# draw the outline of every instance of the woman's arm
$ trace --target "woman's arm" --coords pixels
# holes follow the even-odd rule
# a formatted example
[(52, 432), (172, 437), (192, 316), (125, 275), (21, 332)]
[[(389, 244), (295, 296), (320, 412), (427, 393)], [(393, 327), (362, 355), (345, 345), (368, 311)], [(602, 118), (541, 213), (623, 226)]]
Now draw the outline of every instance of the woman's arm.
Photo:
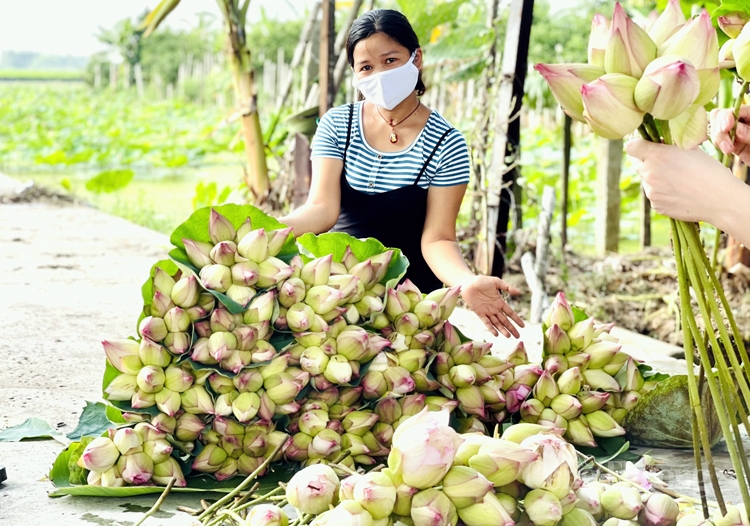
[(289, 214), (278, 219), (283, 223), (292, 228), (295, 237), (310, 232), (316, 234), (326, 232), (334, 226), (339, 217), (341, 196), (340, 185), (343, 168), (343, 160), (331, 158), (315, 158), (312, 163), (312, 177), (310, 190), (306, 203)]
[(519, 334), (513, 323), (520, 327), (524, 326), (523, 321), (502, 298), (499, 291), (520, 292), (499, 278), (490, 276), (476, 275), (468, 268), (456, 239), (456, 221), (467, 184), (445, 187), (431, 186), (428, 192), (427, 211), (421, 246), (423, 255), (427, 263), (439, 279), (449, 286), (461, 285), (462, 289), (461, 295), (468, 307), (476, 313), (493, 335), (497, 336), (498, 332), (506, 337), (513, 336), (518, 338)]

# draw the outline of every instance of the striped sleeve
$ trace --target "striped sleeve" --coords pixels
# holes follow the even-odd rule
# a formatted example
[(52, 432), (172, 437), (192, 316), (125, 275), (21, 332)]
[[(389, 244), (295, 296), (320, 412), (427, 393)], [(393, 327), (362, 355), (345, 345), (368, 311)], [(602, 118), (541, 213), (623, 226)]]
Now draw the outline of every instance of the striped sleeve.
[(343, 160), (344, 139), (340, 139), (339, 131), (343, 125), (345, 133), (348, 121), (348, 112), (342, 122), (340, 108), (336, 108), (329, 111), (321, 118), (311, 145), (311, 159), (320, 158), (331, 158)]
[(444, 142), (441, 146), (441, 150), (435, 174), (429, 184), (440, 187), (446, 187), (460, 185), (469, 183), (471, 170), (469, 151), (465, 138), (457, 129), (453, 129), (446, 138)]

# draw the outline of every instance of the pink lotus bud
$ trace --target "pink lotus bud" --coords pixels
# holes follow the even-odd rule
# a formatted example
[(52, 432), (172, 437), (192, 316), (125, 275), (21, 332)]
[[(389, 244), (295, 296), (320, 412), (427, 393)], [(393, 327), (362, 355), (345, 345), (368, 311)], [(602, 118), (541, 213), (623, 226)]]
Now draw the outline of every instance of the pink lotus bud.
[(166, 327), (169, 332), (185, 332), (190, 327), (191, 321), (186, 312), (181, 307), (174, 307), (165, 314), (164, 321)]
[(674, 524), (680, 512), (679, 506), (672, 497), (661, 493), (652, 493), (649, 497), (640, 513), (639, 518), (645, 526), (670, 526)]
[(592, 20), (591, 30), (588, 45), (588, 63), (592, 66), (599, 68), (604, 69), (605, 65), (605, 57), (607, 45), (609, 40), (610, 20), (600, 14), (596, 14)]
[(250, 287), (240, 286), (231, 284), (225, 293), (227, 297), (245, 308), (256, 294), (256, 290)]
[(370, 354), (369, 349), (370, 339), (367, 331), (358, 327), (349, 327), (340, 333), (336, 341), (337, 352), (348, 360), (358, 361), (362, 360)]
[(349, 246), (347, 246), (343, 255), (341, 263), (344, 265), (347, 272), (356, 265), (360, 263), (359, 259), (356, 257)]
[(164, 296), (169, 297), (176, 281), (163, 269), (157, 266), (154, 271), (154, 275), (152, 279), (154, 292), (157, 292)]
[(147, 338), (155, 342), (161, 342), (167, 335), (168, 331), (163, 319), (150, 316), (142, 320), (139, 326), (139, 333), (142, 337)]
[(160, 433), (165, 435), (168, 434), (174, 434), (175, 429), (176, 425), (176, 418), (160, 413), (151, 419), (151, 426), (156, 429)]
[(237, 234), (235, 229), (229, 220), (217, 212), (212, 208), (209, 219), (209, 234), (211, 239), (214, 244), (224, 241), (233, 240)]
[(279, 286), (279, 301), (281, 305), (288, 308), (295, 304), (303, 301), (305, 297), (306, 289), (304, 282), (301, 279), (292, 277)]
[(227, 453), (221, 448), (219, 446), (212, 444), (207, 444), (204, 448), (198, 455), (193, 462), (192, 467), (194, 470), (206, 473), (216, 473), (221, 467), (228, 457)]
[(718, 68), (718, 38), (709, 15), (704, 9), (700, 15), (690, 20), (671, 37), (659, 47), (658, 57), (672, 55), (686, 58), (697, 70)]
[(89, 443), (85, 448), (78, 462), (79, 466), (98, 473), (104, 473), (114, 466), (120, 456), (120, 452), (114, 442), (108, 438), (104, 437), (98, 437)]
[(670, 130), (675, 145), (685, 150), (695, 148), (707, 140), (707, 126), (708, 120), (706, 112), (703, 106), (695, 104), (676, 118), (669, 121)]
[[(607, 139), (620, 139), (632, 132), (642, 123), (644, 114), (636, 107), (634, 100), (634, 93), (637, 80), (626, 75), (615, 73), (609, 74), (581, 87), (581, 91), (584, 107), (584, 118), (595, 133)], [(617, 115), (617, 119), (611, 119), (612, 115)]]
[(212, 264), (206, 266), (201, 269), (200, 274), (201, 282), (206, 289), (214, 290), (218, 292), (226, 292), (232, 283), (231, 270), (226, 265)]
[(211, 355), (214, 359), (220, 361), (230, 356), (235, 349), (237, 344), (236, 338), (232, 333), (226, 332), (214, 332), (208, 340), (208, 348)]
[(591, 357), (584, 352), (569, 352), (566, 356), (568, 363), (568, 368), (578, 368), (582, 372), (586, 370), (590, 361)]
[(362, 394), (366, 400), (377, 400), (386, 394), (389, 390), (388, 385), (383, 372), (370, 370), (362, 378), (363, 393)]
[(320, 347), (310, 347), (304, 350), (300, 358), (300, 365), (304, 371), (306, 371), (313, 375), (318, 375), (322, 374), (327, 366), (329, 359)]
[(683, 13), (679, 0), (669, 0), (664, 10), (661, 14), (654, 22), (648, 30), (649, 35), (657, 46), (661, 46), (665, 42), (681, 28), (686, 23), (686, 19)]
[(531, 398), (520, 404), (520, 414), (522, 419), (526, 422), (537, 423), (542, 412), (544, 411), (545, 407), (543, 403), (535, 398)]
[[(383, 374), (388, 390), (394, 394), (406, 394), (411, 392), (415, 389), (415, 384), (409, 372), (401, 366), (391, 366)], [(366, 386), (364, 390), (368, 390)]]
[(258, 264), (249, 260), (248, 261), (244, 261), (233, 264), (230, 269), (232, 280), (232, 284), (239, 286), (252, 287), (257, 283), (259, 275), (259, 269)]
[(213, 264), (213, 262), (209, 255), (213, 246), (210, 244), (198, 241), (183, 238), (182, 240), (185, 247), (188, 258), (196, 268), (200, 269)]
[(312, 260), (303, 266), (299, 278), (307, 285), (311, 287), (314, 286), (324, 285), (328, 283), (331, 273), (332, 256), (330, 254), (320, 258)]
[(182, 408), (186, 413), (197, 414), (214, 414), (213, 401), (210, 395), (203, 386), (195, 385), (183, 393), (181, 393), (181, 402)]
[(287, 485), (286, 495), (288, 502), (303, 513), (319, 514), (329, 509), (338, 492), (339, 480), (334, 471), (328, 466), (321, 464), (316, 464), (305, 468), (295, 474)]
[(559, 389), (557, 383), (549, 372), (545, 371), (540, 377), (532, 391), (532, 396), (542, 402), (547, 407), (556, 396), (559, 395)]
[(351, 381), (353, 374), (352, 367), (347, 358), (341, 355), (335, 355), (330, 357), (329, 361), (323, 374), (328, 381), (334, 384), (346, 384)]
[(291, 227), (270, 231), (266, 233), (268, 240), (268, 255), (274, 257), (278, 255), (289, 238), (292, 231)]
[(308, 457), (311, 459), (316, 459), (325, 458), (341, 450), (341, 436), (335, 430), (329, 429), (323, 429), (314, 437), (308, 449)]
[(731, 39), (737, 39), (750, 18), (749, 14), (745, 12), (734, 12), (718, 17), (718, 23), (723, 32)]
[(607, 363), (601, 367), (602, 371), (611, 376), (615, 376), (619, 372), (622, 367), (627, 361), (630, 356), (623, 352), (617, 352), (609, 361), (609, 363)]
[(237, 252), (237, 245), (232, 241), (223, 241), (216, 244), (211, 250), (209, 254), (210, 257), (214, 263), (230, 267), (235, 264), (235, 260)]
[(157, 290), (154, 294), (151, 305), (150, 310), (150, 315), (161, 319), (165, 315), (167, 311), (175, 306), (170, 296), (162, 293)]
[(186, 442), (195, 440), (199, 437), (201, 432), (205, 427), (205, 425), (199, 416), (188, 413), (184, 413), (177, 418), (175, 430), (175, 438), (181, 441)]
[(349, 274), (339, 275), (331, 276), (328, 282), (328, 285), (339, 291), (342, 297), (339, 304), (348, 303), (354, 303), (360, 301), (364, 296), (366, 291), (360, 277)]
[(155, 393), (159, 391), (163, 388), (165, 380), (165, 375), (163, 370), (161, 367), (149, 366), (144, 366), (139, 372), (136, 378), (137, 385), (140, 390), (147, 393)]
[(150, 457), (141, 452), (121, 456), (117, 463), (117, 467), (121, 474), (122, 478), (127, 484), (138, 485), (143, 485), (150, 481), (153, 474), (154, 464)]
[(159, 367), (166, 367), (171, 361), (172, 357), (162, 345), (155, 343), (145, 337), (140, 343), (139, 348), (139, 357), (143, 365), (151, 365)]
[(524, 344), (521, 340), (506, 358), (507, 362), (517, 366), (523, 365), (528, 363), (528, 356)]
[(159, 410), (165, 414), (171, 416), (175, 416), (180, 409), (181, 405), (181, 401), (180, 394), (167, 388), (165, 388), (155, 394), (154, 400)]
[(196, 362), (206, 364), (215, 364), (219, 361), (215, 359), (210, 354), (209, 342), (209, 338), (201, 338), (195, 342), (191, 355), (191, 359)]
[(601, 437), (611, 437), (624, 435), (626, 431), (608, 414), (602, 410), (592, 412), (586, 415), (586, 420), (594, 436)]
[(235, 242), (239, 243), (244, 237), (246, 235), (252, 230), (252, 226), (250, 218), (248, 217), (236, 231)]
[(587, 414), (602, 409), (611, 395), (607, 393), (595, 391), (581, 391), (577, 396), (582, 405), (582, 413)]
[(605, 69), (608, 74), (622, 74), (637, 78), (641, 77), (646, 66), (657, 57), (657, 47), (646, 32), (631, 19), (627, 15), (618, 1), (615, 5), (613, 17), (611, 23), (609, 37), (605, 54)]
[(544, 359), (544, 370), (554, 376), (560, 374), (568, 369), (568, 362), (565, 356), (558, 354), (551, 354)]
[(408, 312), (397, 317), (394, 321), (394, 329), (399, 333), (409, 336), (413, 335), (420, 329), (420, 321), (416, 314)]
[(596, 341), (583, 351), (584, 353), (589, 355), (590, 359), (588, 363), (588, 370), (596, 369), (600, 369), (611, 362), (614, 357), (619, 353), (621, 346), (619, 343), (606, 341)]
[(636, 86), (634, 97), (636, 104), (641, 111), (652, 114), (655, 118), (663, 120), (670, 120), (675, 118), (686, 110), (696, 99), (700, 92), (700, 80), (694, 67), (687, 61), (678, 57), (666, 56), (657, 59), (650, 63)]
[(301, 415), (299, 421), (299, 427), (300, 431), (312, 437), (316, 436), (321, 431), (326, 428), (329, 421), (328, 413), (323, 410), (310, 410)]
[(164, 462), (169, 458), (174, 448), (164, 439), (160, 439), (143, 442), (143, 452), (153, 461), (154, 465)]
[(375, 284), (381, 282), (385, 277), (393, 257), (393, 251), (391, 250), (386, 251), (386, 252), (373, 256), (368, 259), (372, 264), (375, 275), (372, 280)]
[(452, 384), (457, 387), (468, 387), (473, 385), (476, 380), (476, 374), (473, 368), (468, 365), (457, 365), (450, 369), (449, 374)]
[(600, 369), (593, 369), (589, 368), (581, 374), (583, 374), (585, 384), (594, 390), (601, 390), (611, 392), (620, 392), (621, 389), (617, 381), (611, 376), (602, 370)]
[(578, 351), (587, 347), (591, 342), (593, 338), (594, 326), (594, 321), (591, 317), (574, 324), (567, 332), (571, 345), (571, 350)]
[(258, 413), (260, 408), (261, 402), (260, 398), (256, 392), (244, 392), (239, 394), (232, 404), (232, 413), (239, 422), (250, 422)]
[(410, 280), (407, 277), (402, 283), (397, 286), (397, 290), (405, 294), (409, 299), (411, 304), (414, 305), (422, 301), (423, 297), (422, 293), (418, 287)]
[(526, 400), (530, 393), (532, 388), (524, 384), (514, 383), (506, 392), (506, 408), (509, 413), (514, 413), (518, 411), (522, 402)]
[(625, 520), (635, 519), (643, 506), (642, 500), (639, 491), (628, 483), (617, 483), (603, 492), (601, 498), (601, 503), (603, 508), (610, 516)]
[(584, 108), (581, 96), (581, 90), (582, 86), (599, 78), (605, 74), (603, 67), (584, 64), (538, 64), (534, 67), (544, 78), (556, 99), (570, 117), (584, 123)]
[(364, 509), (368, 511), (375, 520), (385, 519), (390, 516), (393, 511), (396, 500), (396, 488), (390, 478), (385, 474), (381, 472), (372, 472), (359, 477), (354, 487), (353, 494), (354, 498)]
[(143, 409), (155, 406), (155, 394), (143, 391), (139, 388), (136, 387), (130, 402), (132, 407), (135, 409)]
[(190, 347), (190, 335), (186, 332), (169, 332), (162, 343), (172, 354), (179, 355), (188, 351)]
[(205, 318), (208, 316), (209, 312), (204, 309), (199, 305), (194, 305), (196, 306), (190, 307), (185, 310), (188, 315), (192, 323)]
[(585, 416), (581, 415), (577, 418), (568, 420), (568, 426), (565, 435), (566, 440), (575, 445), (589, 447), (596, 447), (596, 442), (594, 438)]
[(259, 263), (259, 275), (256, 284), (257, 288), (268, 288), (275, 287), (279, 283), (290, 277), (293, 273), (293, 269), (283, 261), (274, 257), (270, 257)]
[(469, 466), (484, 476), (496, 486), (507, 484), (515, 480), (526, 466), (538, 458), (538, 454), (510, 441), (493, 439), (479, 441), (479, 446), (476, 453), (468, 459)]
[(549, 408), (545, 408), (539, 416), (537, 423), (542, 426), (555, 429), (559, 428), (564, 430), (567, 426), (567, 421), (563, 417), (559, 415), (553, 410)]
[(167, 459), (160, 463), (154, 465), (153, 474), (151, 480), (155, 483), (162, 486), (168, 485), (171, 479), (175, 479), (174, 487), (186, 487), (187, 483), (179, 464), (176, 459), (172, 457), (168, 457)]
[(558, 354), (562, 355), (567, 353), (570, 349), (570, 340), (567, 334), (560, 326), (553, 324), (545, 331), (545, 350), (551, 354)]
[(388, 397), (380, 400), (375, 407), (375, 414), (379, 417), (379, 421), (388, 424), (393, 424), (402, 417), (402, 410), (400, 405), (396, 399), (392, 397)]
[(298, 303), (288, 308), (286, 317), (289, 328), (294, 332), (304, 332), (309, 330), (315, 318), (315, 313), (311, 307), (303, 303)]
[(253, 429), (249, 427), (242, 441), (242, 449), (243, 453), (252, 457), (263, 457), (268, 450), (267, 435), (262, 429)]
[(103, 347), (109, 363), (119, 371), (129, 375), (137, 375), (143, 366), (142, 360), (140, 356), (140, 347), (139, 343), (133, 340), (125, 339), (120, 340), (106, 340), (101, 343)]
[(541, 526), (553, 526), (558, 524), (561, 520), (563, 516), (563, 510), (559, 498), (555, 496), (552, 492), (541, 489), (534, 489), (527, 494), (524, 500), (525, 510), (533, 524)]
[(234, 389), (234, 384), (233, 379), (222, 375), (218, 373), (213, 373), (208, 377), (208, 381), (211, 388), (215, 393), (220, 394), (224, 394), (231, 393)]
[(245, 324), (252, 324), (264, 321), (270, 321), (273, 315), (276, 305), (277, 291), (271, 290), (265, 293), (255, 296), (249, 303), (248, 307), (243, 316), (243, 320)]
[(292, 440), (285, 453), (285, 455), (289, 460), (298, 461), (304, 461), (308, 459), (308, 450), (312, 442), (312, 437), (304, 433), (297, 433), (292, 438)]
[(263, 384), (263, 377), (257, 369), (249, 369), (244, 371), (243, 371), (232, 380), (236, 389), (241, 392), (255, 392), (261, 388)]
[(469, 387), (457, 388), (455, 392), (456, 396), (460, 403), (460, 407), (466, 414), (478, 416), (483, 419), (487, 417), (484, 400), (481, 392), (477, 386), (471, 386)]
[(474, 362), (474, 346), (473, 342), (467, 342), (465, 343), (453, 348), (450, 354), (453, 360), (456, 365), (468, 365)]

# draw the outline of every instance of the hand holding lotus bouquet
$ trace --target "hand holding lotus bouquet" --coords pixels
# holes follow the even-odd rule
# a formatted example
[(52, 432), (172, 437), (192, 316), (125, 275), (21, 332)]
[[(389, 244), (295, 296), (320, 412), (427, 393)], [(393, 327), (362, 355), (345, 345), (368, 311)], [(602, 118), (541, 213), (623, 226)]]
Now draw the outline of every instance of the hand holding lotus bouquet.
[[(640, 169), (648, 196), (656, 199), (656, 209), (670, 214), (678, 277), (685, 348), (690, 355), (696, 346), (735, 469), (746, 509), (750, 510), (750, 495), (747, 484), (750, 477), (738, 426), (750, 427), (746, 410), (750, 403), (750, 361), (719, 282), (702, 246), (696, 221), (715, 217), (718, 225), (734, 231), (745, 230), (747, 223), (729, 228), (730, 223), (716, 198), (702, 202), (708, 186), (727, 185), (721, 190), (708, 190), (718, 195), (736, 195), (723, 203), (740, 212), (737, 217), (747, 218), (747, 187), (738, 181), (731, 182), (726, 169), (695, 148), (706, 140), (708, 119), (705, 107), (717, 94), (720, 82), (720, 67), (733, 69), (744, 82), (732, 115), (718, 111), (713, 114), (718, 144), (723, 153), (746, 155), (743, 140), (748, 130), (742, 124), (738, 128), (739, 143), (734, 143), (734, 125), (748, 113), (740, 110), (750, 75), (750, 7), (736, 1), (717, 10), (721, 27), (731, 39), (720, 51), (717, 34), (706, 11), (687, 21), (677, 0), (670, 0), (663, 14), (646, 30), (637, 25), (617, 2), (611, 21), (598, 14), (593, 20), (587, 64), (536, 65), (567, 114), (586, 124), (597, 134), (608, 139), (620, 139), (638, 130), (643, 139), (630, 144), (627, 151), (642, 161)], [(695, 458), (700, 472), (700, 449), (702, 445), (722, 514), (726, 514), (712, 460), (695, 372), (691, 361), (688, 370), (690, 396), (694, 411)], [(706, 331), (697, 324), (688, 288), (692, 288)], [(718, 353), (709, 356), (709, 349), (724, 349), (726, 354)], [(728, 349), (719, 342), (734, 342), (736, 347)]]

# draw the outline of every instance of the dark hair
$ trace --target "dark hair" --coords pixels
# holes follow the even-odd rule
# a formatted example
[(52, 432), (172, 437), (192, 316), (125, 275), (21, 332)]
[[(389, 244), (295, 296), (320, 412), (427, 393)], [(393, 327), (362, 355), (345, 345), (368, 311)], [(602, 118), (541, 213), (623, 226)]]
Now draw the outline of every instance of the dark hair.
[[(413, 53), (420, 47), (418, 38), (407, 18), (401, 13), (395, 10), (385, 9), (376, 9), (367, 12), (355, 20), (349, 33), (346, 44), (347, 55), (349, 64), (353, 67), (354, 63), (353, 53), (356, 46), (359, 42), (375, 34), (382, 33), (399, 44), (408, 49), (409, 53)], [(420, 72), (415, 88), (419, 96), (423, 95), (426, 89)]]

